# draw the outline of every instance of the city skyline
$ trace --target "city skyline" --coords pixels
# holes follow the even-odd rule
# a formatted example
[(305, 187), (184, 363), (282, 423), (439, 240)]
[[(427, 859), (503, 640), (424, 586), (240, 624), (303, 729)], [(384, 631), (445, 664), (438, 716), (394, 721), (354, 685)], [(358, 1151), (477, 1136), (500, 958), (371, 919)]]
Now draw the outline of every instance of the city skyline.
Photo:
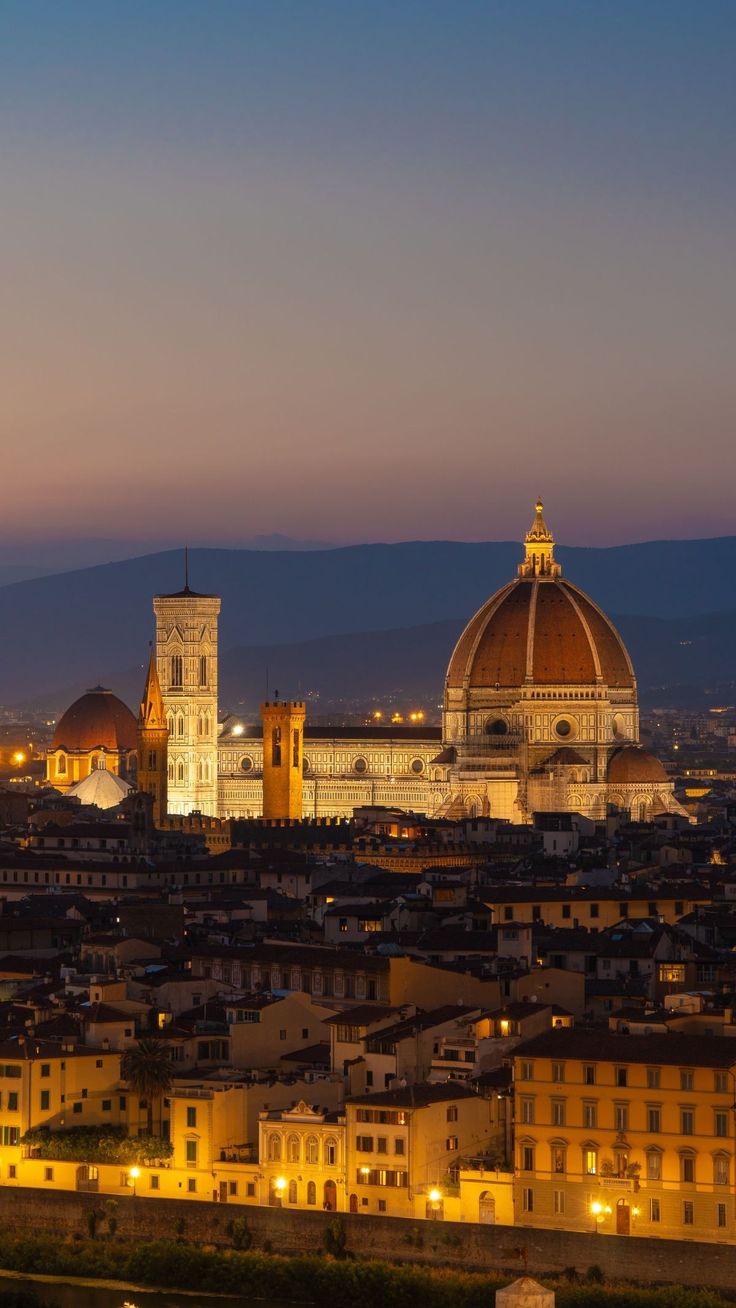
[(735, 394), (729, 348), (734, 326), (731, 239), (734, 90), (727, 51), (735, 20), (729, 6), (564, 5), (510, 10), (497, 4), (373, 6), (364, 14), (333, 4), (269, 6), (130, 5), (123, 11), (43, 4), (6, 6), (1, 17), (5, 210), (0, 255), (6, 274), (0, 329), (4, 405), (0, 433), (6, 455), (1, 536), (16, 543), (69, 536), (235, 543), (261, 533), (340, 542), (411, 539), (516, 539), (520, 512), (540, 494), (553, 510), (560, 540), (578, 545), (731, 534), (734, 526), (728, 479)]

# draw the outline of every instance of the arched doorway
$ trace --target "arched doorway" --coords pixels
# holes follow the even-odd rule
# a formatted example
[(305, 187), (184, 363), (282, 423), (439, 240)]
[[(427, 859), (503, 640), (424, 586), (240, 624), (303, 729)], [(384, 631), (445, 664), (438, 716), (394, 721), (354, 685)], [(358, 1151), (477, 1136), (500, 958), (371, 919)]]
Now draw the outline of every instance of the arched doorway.
[(495, 1224), (496, 1216), (496, 1210), (495, 1197), (489, 1192), (485, 1191), (481, 1193), (479, 1200), (479, 1223), (484, 1224)]
[(616, 1211), (616, 1231), (617, 1235), (630, 1235), (630, 1207), (628, 1203), (625, 1199), (621, 1199), (617, 1202)]
[(354, 1193), (349, 1196), (349, 1211), (352, 1213), (358, 1213), (358, 1196)]
[(323, 1198), (323, 1207), (325, 1211), (337, 1211), (337, 1188), (334, 1180), (329, 1180), (324, 1183)]

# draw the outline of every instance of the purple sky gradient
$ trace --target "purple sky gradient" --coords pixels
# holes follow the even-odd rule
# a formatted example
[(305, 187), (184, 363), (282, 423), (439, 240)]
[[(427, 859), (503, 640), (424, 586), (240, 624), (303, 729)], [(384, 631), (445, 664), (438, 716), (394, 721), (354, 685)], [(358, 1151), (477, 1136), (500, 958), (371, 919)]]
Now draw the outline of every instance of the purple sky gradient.
[(559, 538), (577, 544), (733, 533), (736, 283), (733, 251), (735, 90), (729, 55), (736, 22), (731, 4), (529, 3), (286, 3), (35, 4), (4, 5), (0, 21), (0, 136), (3, 184), (0, 320), (0, 539), (82, 536), (236, 542), (261, 532), (342, 541), (419, 538), (518, 539), (540, 493)]

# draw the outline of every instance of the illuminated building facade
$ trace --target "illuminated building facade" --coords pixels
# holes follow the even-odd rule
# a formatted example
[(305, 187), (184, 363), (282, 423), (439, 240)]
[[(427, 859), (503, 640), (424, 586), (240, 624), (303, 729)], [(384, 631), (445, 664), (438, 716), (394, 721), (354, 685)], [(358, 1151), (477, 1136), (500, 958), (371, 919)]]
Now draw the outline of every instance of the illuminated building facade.
[(154, 600), (156, 661), (168, 732), (168, 809), (173, 814), (185, 814), (195, 810), (210, 816), (218, 816), (218, 617), (221, 605), (220, 597), (197, 594), (186, 583), (184, 589), (174, 594), (156, 596)]
[(734, 1096), (736, 1057), (730, 1038), (660, 1035), (637, 1036), (572, 1030), (548, 1032), (520, 1046), (514, 1060), (515, 1110), (515, 1220), (518, 1224), (614, 1234), (700, 1240), (732, 1240), (734, 1217)]

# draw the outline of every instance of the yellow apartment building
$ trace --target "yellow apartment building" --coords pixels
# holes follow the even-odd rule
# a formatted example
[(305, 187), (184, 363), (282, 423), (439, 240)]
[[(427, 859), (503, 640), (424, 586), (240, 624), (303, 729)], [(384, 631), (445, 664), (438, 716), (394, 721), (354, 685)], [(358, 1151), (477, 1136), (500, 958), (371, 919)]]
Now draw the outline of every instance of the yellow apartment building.
[(463, 1156), (472, 1157), (503, 1148), (502, 1131), (495, 1097), (486, 1099), (464, 1084), (456, 1081), (432, 1085), (426, 1083), (346, 1100), (346, 1171), (349, 1211), (405, 1217), (461, 1218), (457, 1173)]
[(736, 1041), (727, 1037), (674, 1034), (629, 1035), (611, 1031), (559, 1030), (543, 1033), (518, 1047), (514, 1055), (515, 1117), (515, 1220), (518, 1225), (687, 1240), (730, 1242), (734, 1240), (734, 1102), (736, 1087)]
[(27, 1131), (41, 1127), (52, 1129), (102, 1125), (117, 1126), (126, 1121), (126, 1096), (120, 1094), (120, 1054), (74, 1043), (44, 1041), (22, 1036), (16, 1039), (3, 1041), (0, 1047), (0, 1182), (17, 1180), (20, 1162), (25, 1150), (21, 1142)]
[(624, 919), (659, 917), (667, 924), (673, 925), (683, 916), (712, 901), (707, 890), (688, 885), (671, 889), (642, 887), (637, 884), (632, 890), (604, 887), (518, 887), (504, 886), (482, 890), (482, 900), (491, 911), (493, 923), (498, 926), (506, 922), (539, 922), (551, 927), (586, 927), (602, 931)]
[(330, 1044), (330, 1027), (326, 1024), (335, 1012), (335, 1008), (316, 1003), (309, 995), (297, 991), (284, 997), (262, 994), (229, 997), (225, 1006), (230, 1038), (230, 1060), (235, 1067), (258, 1070), (279, 1069), (281, 1057), (319, 1043)]

